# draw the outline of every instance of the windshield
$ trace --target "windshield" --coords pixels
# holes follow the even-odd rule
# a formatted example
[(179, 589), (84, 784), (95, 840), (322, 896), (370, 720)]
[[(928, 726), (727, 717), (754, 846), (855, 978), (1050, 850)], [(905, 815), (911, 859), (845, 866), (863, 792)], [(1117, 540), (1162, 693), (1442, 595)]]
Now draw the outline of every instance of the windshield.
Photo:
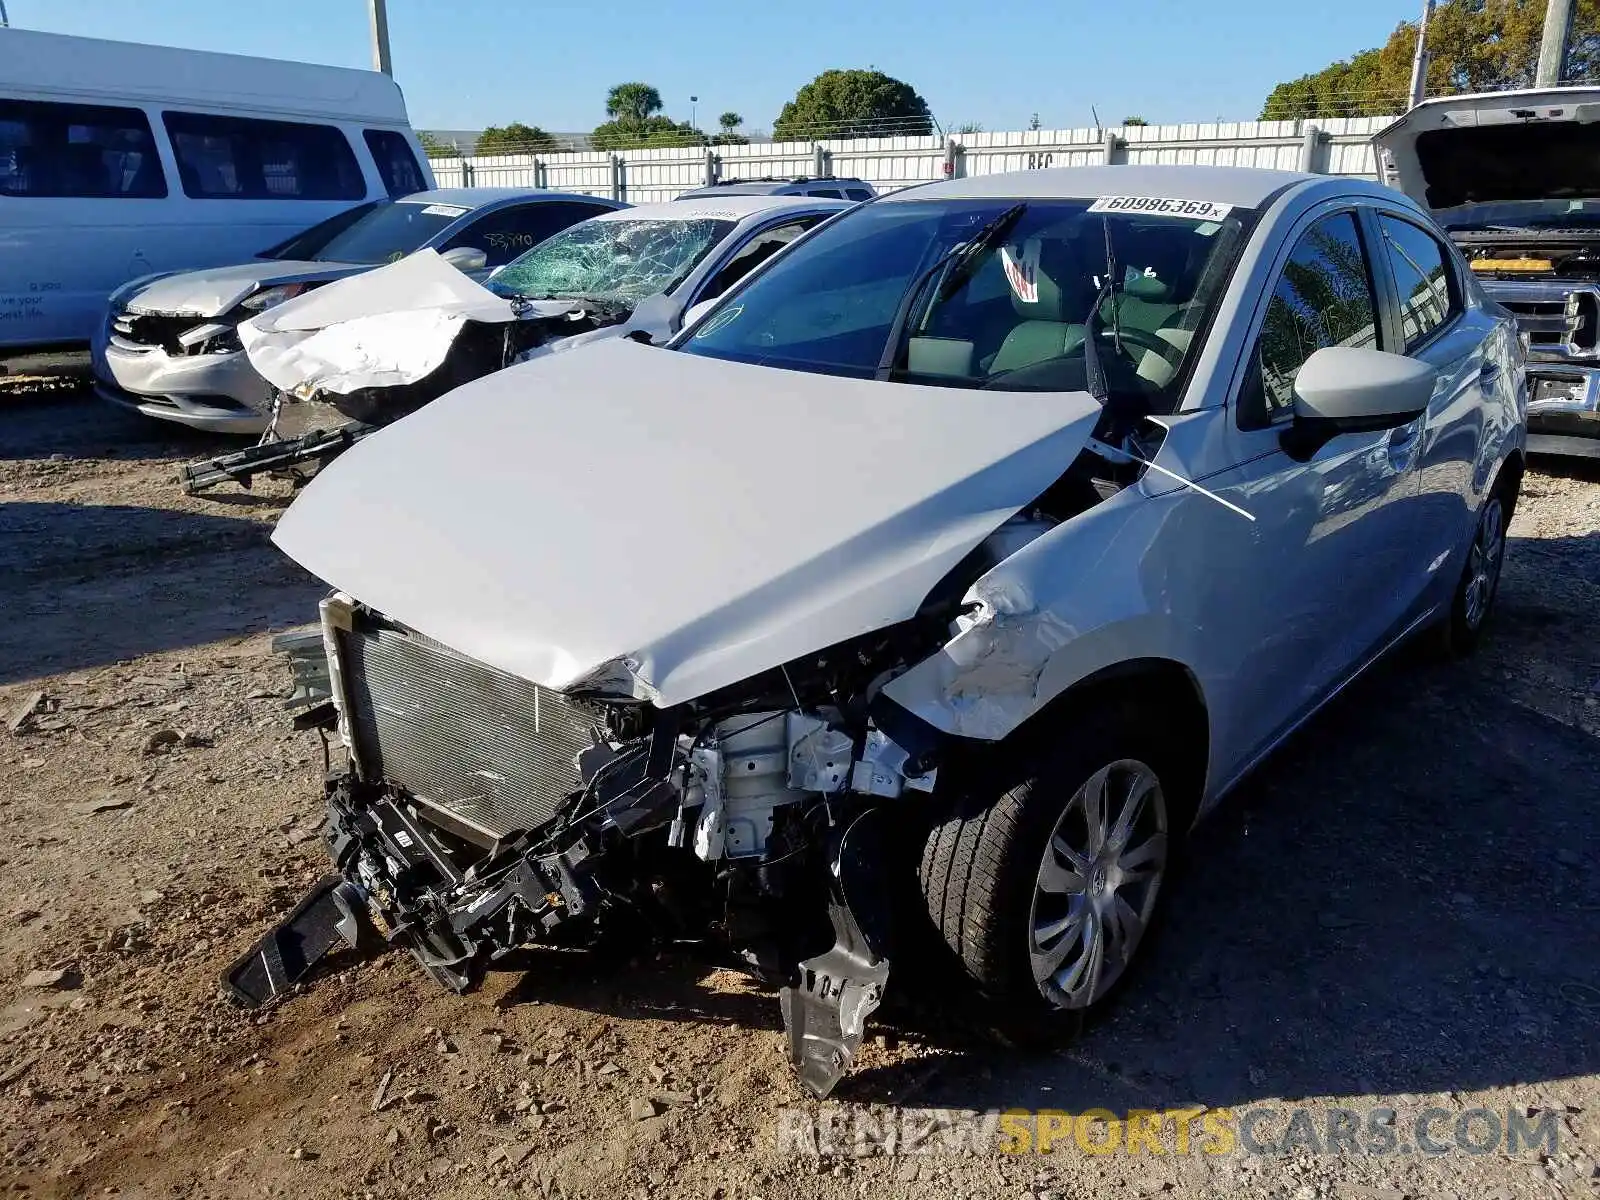
[[(282, 259), (293, 258), (310, 261), (377, 265), (396, 261), (422, 247), (441, 231), (471, 210), (465, 207), (445, 204), (423, 204), (406, 201), (380, 201), (351, 222), (345, 213), (315, 227), (281, 247), (271, 256)], [(326, 236), (314, 237), (322, 230), (326, 230)]]
[[(1088, 390), (1085, 340), (1092, 335), (1109, 391), (1149, 397), (1153, 408), (1175, 398), (1182, 372), (1237, 257), (1252, 211), (1207, 204), (1212, 220), (1124, 211), (1091, 211), (1090, 199), (1017, 200), (882, 201), (853, 210), (807, 237), (706, 318), (678, 348), (685, 352), (790, 369), (999, 390)], [(970, 241), (973, 250), (950, 253)]]
[(316, 224), (258, 253), (256, 257), (267, 260), (296, 261), (308, 260), (322, 249), (328, 240), (362, 218), (374, 208), (388, 201), (375, 201), (357, 205)]
[(571, 296), (634, 303), (657, 293), (672, 291), (735, 226), (733, 221), (706, 218), (687, 220), (589, 220), (567, 228), (517, 258), (496, 273), (487, 286), (500, 295), (534, 298)]

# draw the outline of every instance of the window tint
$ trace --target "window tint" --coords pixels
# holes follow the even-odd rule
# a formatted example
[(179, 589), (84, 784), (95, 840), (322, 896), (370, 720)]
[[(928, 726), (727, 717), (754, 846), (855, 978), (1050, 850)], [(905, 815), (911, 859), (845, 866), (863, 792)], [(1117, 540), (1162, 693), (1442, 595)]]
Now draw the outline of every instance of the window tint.
[(840, 191), (836, 189), (812, 189), (804, 193), (810, 196), (823, 198), (842, 199)]
[(1451, 274), (1447, 268), (1446, 252), (1433, 236), (1409, 222), (1386, 216), (1379, 216), (1385, 247), (1400, 299), (1405, 347), (1409, 351), (1427, 340), (1434, 331), (1454, 317), (1459, 308), (1452, 294)]
[(865, 201), (872, 198), (872, 193), (864, 189), (856, 188), (850, 188), (845, 190), (845, 198), (858, 202)]
[(814, 215), (764, 230), (752, 237), (707, 284), (695, 299), (696, 303), (719, 296), (762, 263), (823, 219), (821, 215)]
[(364, 200), (366, 188), (355, 154), (339, 129), (329, 126), (168, 111), (162, 116), (174, 148), (184, 193), (193, 198), (249, 199)]
[(389, 195), (395, 197), (407, 195), (423, 190), (427, 186), (420, 168), (406, 138), (397, 131), (364, 130), (364, 138)]
[(167, 187), (146, 115), (137, 109), (11, 100), (0, 100), (0, 195), (49, 197), (158, 198), (167, 196)]
[(1328, 346), (1376, 347), (1377, 308), (1367, 259), (1353, 214), (1341, 213), (1321, 220), (1301, 237), (1272, 295), (1258, 345), (1257, 374), (1242, 392), (1239, 421), (1243, 428), (1257, 428), (1293, 410), (1294, 381), (1302, 364), (1317, 350)]
[(451, 237), (442, 250), (468, 246), (483, 250), (491, 268), (506, 264), (552, 235), (580, 221), (610, 210), (604, 207), (562, 202), (538, 202), (496, 210)]

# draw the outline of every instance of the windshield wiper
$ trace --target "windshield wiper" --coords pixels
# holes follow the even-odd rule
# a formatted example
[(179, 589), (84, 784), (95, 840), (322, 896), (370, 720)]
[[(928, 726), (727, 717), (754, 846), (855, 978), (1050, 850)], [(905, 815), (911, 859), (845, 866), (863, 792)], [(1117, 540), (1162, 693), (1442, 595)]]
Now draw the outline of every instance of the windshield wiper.
[(875, 376), (879, 381), (891, 378), (915, 303), (928, 283), (948, 268), (949, 273), (941, 284), (934, 302), (943, 304), (967, 283), (981, 264), (984, 254), (1012, 229), (1028, 209), (1026, 202), (1019, 202), (997, 215), (977, 231), (970, 239), (958, 244), (918, 275), (905, 292), (893, 318)]

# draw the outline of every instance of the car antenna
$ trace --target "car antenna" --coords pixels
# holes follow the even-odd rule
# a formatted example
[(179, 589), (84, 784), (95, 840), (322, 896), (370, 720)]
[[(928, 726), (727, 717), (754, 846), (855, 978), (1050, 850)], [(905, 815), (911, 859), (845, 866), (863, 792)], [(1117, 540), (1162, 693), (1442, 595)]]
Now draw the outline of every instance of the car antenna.
[[(1167, 477), (1201, 495), (1210, 499), (1251, 522), (1256, 520), (1253, 514), (1189, 479), (1169, 469), (1129, 451), (1091, 437), (1086, 440), (1086, 448), (1102, 456), (1113, 456), (1140, 464)], [(1152, 423), (1162, 425), (1152, 418)]]

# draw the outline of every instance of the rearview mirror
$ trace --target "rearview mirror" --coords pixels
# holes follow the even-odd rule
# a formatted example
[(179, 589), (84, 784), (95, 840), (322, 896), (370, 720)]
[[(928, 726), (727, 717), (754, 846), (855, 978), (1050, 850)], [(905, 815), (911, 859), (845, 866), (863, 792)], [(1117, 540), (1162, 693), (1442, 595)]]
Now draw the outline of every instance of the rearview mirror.
[(1309, 454), (1333, 437), (1344, 433), (1371, 432), (1400, 427), (1425, 413), (1437, 383), (1438, 371), (1428, 364), (1405, 356), (1366, 348), (1327, 347), (1314, 352), (1301, 367), (1294, 382), (1294, 422), (1284, 435), (1284, 447), (1298, 457)]
[(485, 251), (471, 246), (457, 246), (440, 254), (443, 261), (465, 273), (480, 270), (487, 266), (487, 255)]

